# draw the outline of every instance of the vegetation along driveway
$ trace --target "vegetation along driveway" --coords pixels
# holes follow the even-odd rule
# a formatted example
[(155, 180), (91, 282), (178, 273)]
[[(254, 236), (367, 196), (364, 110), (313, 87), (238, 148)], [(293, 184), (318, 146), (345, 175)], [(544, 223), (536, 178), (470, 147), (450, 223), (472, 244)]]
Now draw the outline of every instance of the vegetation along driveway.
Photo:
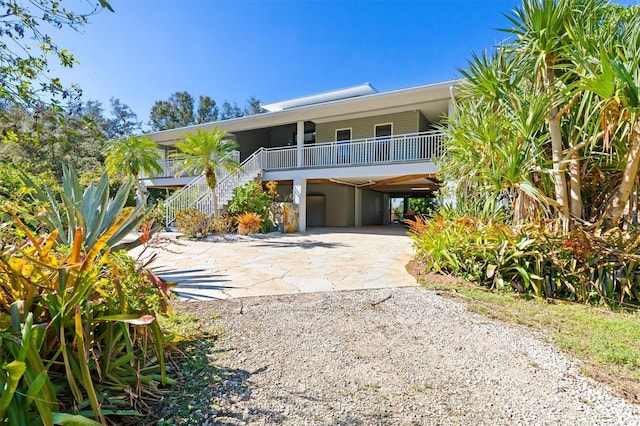
[(396, 287), (417, 286), (416, 281), (404, 269), (412, 255), (411, 240), (407, 237), (405, 227), (383, 227), (341, 228), (319, 228), (303, 234), (274, 234), (243, 237), (232, 235), (225, 238), (212, 237), (206, 241), (177, 241), (154, 250), (158, 255), (152, 267), (162, 279), (179, 283), (175, 291), (184, 299), (208, 300), (241, 297), (322, 292), (329, 291), (373, 289)]

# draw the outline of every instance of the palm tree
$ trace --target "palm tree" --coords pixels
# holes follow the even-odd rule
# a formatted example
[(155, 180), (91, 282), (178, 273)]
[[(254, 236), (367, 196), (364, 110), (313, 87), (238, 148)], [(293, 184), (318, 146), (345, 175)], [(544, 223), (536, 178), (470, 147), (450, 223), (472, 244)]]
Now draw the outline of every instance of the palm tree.
[(241, 165), (232, 157), (232, 152), (239, 147), (235, 141), (227, 137), (227, 133), (215, 125), (210, 131), (199, 131), (195, 134), (187, 135), (186, 140), (176, 143), (179, 152), (171, 156), (180, 160), (178, 175), (187, 172), (198, 174), (204, 172), (207, 185), (211, 191), (214, 215), (218, 215), (218, 202), (216, 192), (219, 174), (223, 170), (232, 173), (237, 173), (241, 172)]
[(110, 174), (122, 174), (130, 176), (136, 181), (136, 192), (138, 203), (146, 206), (146, 198), (143, 184), (140, 179), (140, 172), (150, 175), (162, 172), (162, 167), (158, 164), (162, 157), (158, 149), (157, 144), (147, 137), (141, 137), (131, 136), (125, 139), (120, 139), (109, 141), (106, 151), (106, 163), (107, 169)]
[[(564, 154), (566, 136), (562, 131), (562, 120), (581, 94), (580, 90), (570, 90), (569, 81), (573, 75), (574, 63), (567, 59), (575, 49), (574, 30), (590, 23), (595, 23), (603, 10), (604, 0), (524, 0), (522, 5), (506, 17), (515, 27), (505, 31), (515, 35), (517, 39), (513, 46), (516, 59), (519, 63), (519, 70), (526, 75), (535, 77), (535, 89), (546, 93), (549, 102), (546, 120), (549, 128), (550, 146), (556, 206), (565, 228), (569, 227), (570, 205), (574, 215), (581, 215), (582, 205), (579, 188), (571, 188), (574, 199), (570, 201), (567, 186), (566, 168), (569, 161), (577, 162), (577, 149), (571, 151), (574, 158), (567, 159)], [(573, 170), (577, 170), (574, 164)]]
[(605, 215), (606, 227), (618, 226), (623, 215), (628, 206), (634, 186), (638, 185), (638, 173), (640, 165), (640, 14), (636, 8), (635, 13), (629, 13), (629, 19), (623, 24), (614, 21), (609, 29), (612, 39), (585, 40), (583, 47), (591, 53), (589, 61), (576, 53), (575, 60), (581, 64), (580, 81), (583, 88), (597, 95), (601, 101), (599, 107), (600, 112), (599, 121), (602, 126), (602, 134), (606, 145), (612, 145), (611, 140), (618, 141), (615, 148), (621, 161), (619, 169), (620, 182), (610, 195), (607, 211)]

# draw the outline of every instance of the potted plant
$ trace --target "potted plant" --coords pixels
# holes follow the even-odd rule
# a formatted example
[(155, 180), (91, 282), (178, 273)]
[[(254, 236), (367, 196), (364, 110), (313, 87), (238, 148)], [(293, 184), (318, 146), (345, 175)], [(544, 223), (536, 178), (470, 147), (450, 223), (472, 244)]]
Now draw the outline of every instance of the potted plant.
[(246, 235), (251, 234), (258, 233), (262, 222), (262, 217), (254, 212), (246, 212), (239, 214), (236, 218), (238, 225), (238, 233), (241, 235)]

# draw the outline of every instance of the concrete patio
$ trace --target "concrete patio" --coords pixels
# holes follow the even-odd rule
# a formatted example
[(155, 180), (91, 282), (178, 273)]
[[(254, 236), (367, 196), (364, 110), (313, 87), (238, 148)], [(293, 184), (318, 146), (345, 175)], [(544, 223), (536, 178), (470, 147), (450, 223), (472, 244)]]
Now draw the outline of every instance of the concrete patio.
[[(302, 234), (274, 234), (243, 237), (231, 236), (224, 240), (206, 241), (192, 241), (176, 238), (176, 234), (163, 234), (175, 242), (161, 248), (148, 249), (145, 254), (158, 253), (151, 268), (164, 280), (179, 283), (173, 290), (183, 299), (204, 300), (271, 295), (416, 286), (416, 280), (405, 271), (405, 266), (412, 256), (411, 240), (402, 226), (378, 226), (357, 228), (316, 228)], [(139, 248), (132, 251), (132, 256), (140, 252)]]

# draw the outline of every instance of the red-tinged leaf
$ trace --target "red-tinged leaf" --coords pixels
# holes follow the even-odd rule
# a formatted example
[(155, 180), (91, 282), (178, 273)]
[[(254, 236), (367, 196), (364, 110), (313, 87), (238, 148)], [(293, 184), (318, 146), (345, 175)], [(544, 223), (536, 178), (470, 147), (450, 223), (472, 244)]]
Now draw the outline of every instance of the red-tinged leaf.
[(131, 324), (136, 325), (146, 325), (150, 324), (155, 321), (155, 317), (151, 315), (124, 314), (123, 314), (118, 315), (113, 315), (103, 316), (93, 319), (96, 321), (111, 321), (122, 322)]

